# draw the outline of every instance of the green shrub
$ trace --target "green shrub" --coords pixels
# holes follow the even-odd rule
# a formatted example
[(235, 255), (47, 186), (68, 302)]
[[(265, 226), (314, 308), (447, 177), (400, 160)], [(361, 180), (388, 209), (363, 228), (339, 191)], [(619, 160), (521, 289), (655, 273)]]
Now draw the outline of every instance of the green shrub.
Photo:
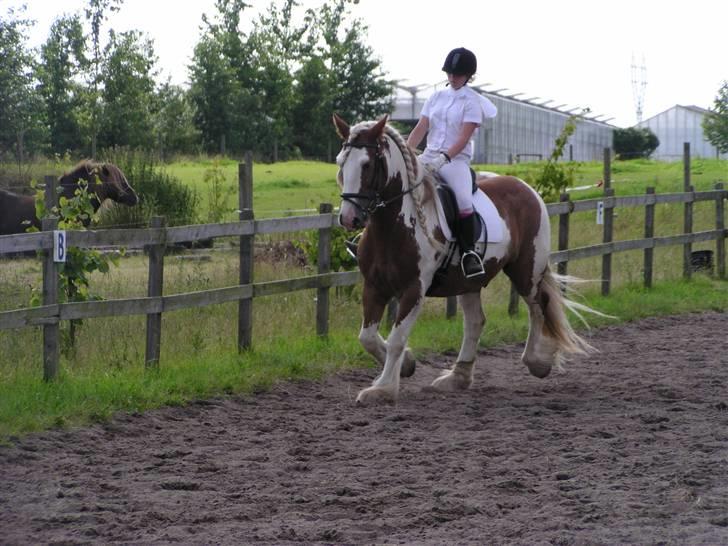
[(151, 216), (160, 215), (166, 218), (167, 225), (180, 225), (193, 224), (198, 220), (197, 213), (198, 197), (195, 191), (170, 174), (166, 173), (151, 154), (117, 148), (103, 152), (104, 159), (117, 165), (124, 173), (129, 183), (139, 196), (140, 202), (136, 207), (114, 206), (104, 215), (101, 224), (107, 226), (121, 226), (138, 227), (147, 224)]
[(564, 149), (569, 139), (576, 129), (576, 124), (580, 116), (572, 115), (567, 120), (560, 134), (555, 140), (554, 149), (544, 165), (535, 175), (528, 173), (524, 179), (542, 196), (545, 201), (550, 201), (555, 199), (567, 188), (574, 184), (576, 165), (572, 163), (563, 164), (559, 162), (564, 153)]
[(613, 135), (613, 147), (618, 158), (625, 160), (644, 158), (648, 158), (659, 145), (659, 138), (648, 128), (629, 127), (631, 128), (619, 128), (614, 130)]
[[(346, 229), (339, 227), (332, 228), (331, 239), (331, 271), (347, 271), (357, 269), (357, 261), (348, 252), (345, 245), (345, 241), (351, 239), (352, 235)], [(301, 241), (294, 243), (305, 252), (307, 263), (314, 265), (318, 264), (318, 250), (319, 232), (316, 230), (306, 232), (305, 238)]]

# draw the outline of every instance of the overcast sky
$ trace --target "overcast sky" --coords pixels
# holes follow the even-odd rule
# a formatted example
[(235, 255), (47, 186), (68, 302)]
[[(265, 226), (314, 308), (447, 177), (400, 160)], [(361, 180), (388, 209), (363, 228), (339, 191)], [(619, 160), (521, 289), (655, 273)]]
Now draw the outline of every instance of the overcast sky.
[[(632, 66), (645, 67), (643, 103), (643, 120), (678, 104), (711, 108), (723, 80), (728, 80), (728, 43), (725, 36), (728, 11), (727, 0), (695, 0), (684, 2), (637, 0), (601, 2), (562, 0), (510, 0), (502, 3), (485, 0), (454, 0), (434, 2), (419, 0), (361, 0), (352, 12), (369, 26), (367, 41), (379, 57), (388, 76), (407, 85), (434, 84), (444, 79), (440, 68), (448, 50), (464, 45), (476, 53), (480, 67), (474, 85), (490, 84), (487, 89), (508, 89), (502, 93), (524, 93), (517, 98), (539, 97), (551, 101), (550, 106), (565, 104), (564, 108), (589, 107), (594, 115), (602, 114), (617, 126), (628, 127), (637, 122), (633, 81), (643, 81), (639, 74), (634, 79)], [(106, 28), (113, 26), (117, 31), (139, 29), (153, 38), (161, 72), (175, 83), (186, 83), (189, 60), (198, 37), (202, 13), (215, 14), (214, 0), (125, 0), (119, 13), (112, 14)], [(51, 22), (62, 14), (78, 11), (87, 3), (82, 0), (29, 0), (27, 14), (38, 22), (29, 44), (39, 46), (46, 38)], [(0, 10), (23, 4), (21, 0), (2, 0)], [(255, 10), (267, 8), (269, 1), (249, 0)], [(320, 0), (299, 0), (304, 7), (318, 7)]]

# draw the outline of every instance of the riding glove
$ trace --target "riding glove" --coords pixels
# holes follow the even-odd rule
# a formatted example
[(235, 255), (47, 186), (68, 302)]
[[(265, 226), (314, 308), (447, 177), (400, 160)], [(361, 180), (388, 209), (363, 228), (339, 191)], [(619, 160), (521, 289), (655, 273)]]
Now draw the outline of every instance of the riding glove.
[(425, 163), (425, 167), (429, 170), (434, 173), (439, 171), (441, 167), (450, 162), (449, 156), (444, 152), (440, 152), (434, 159), (430, 160)]

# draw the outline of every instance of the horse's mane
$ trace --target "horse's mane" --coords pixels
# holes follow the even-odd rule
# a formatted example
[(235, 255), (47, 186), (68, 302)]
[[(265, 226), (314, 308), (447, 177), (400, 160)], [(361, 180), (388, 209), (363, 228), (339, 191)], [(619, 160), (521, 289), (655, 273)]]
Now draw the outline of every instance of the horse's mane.
[(75, 182), (78, 178), (86, 178), (88, 173), (93, 172), (93, 170), (101, 165), (100, 163), (87, 159), (78, 162), (71, 170), (64, 173), (61, 178), (64, 179), (68, 179), (68, 177)]

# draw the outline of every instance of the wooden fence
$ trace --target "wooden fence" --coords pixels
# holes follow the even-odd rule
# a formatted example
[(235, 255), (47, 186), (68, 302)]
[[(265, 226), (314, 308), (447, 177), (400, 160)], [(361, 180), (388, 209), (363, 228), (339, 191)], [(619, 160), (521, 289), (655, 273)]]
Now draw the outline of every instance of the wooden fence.
[[(49, 381), (57, 375), (59, 359), (59, 321), (125, 315), (146, 315), (146, 366), (157, 366), (160, 358), (162, 313), (229, 302), (238, 301), (238, 348), (246, 351), (252, 344), (252, 306), (254, 298), (309, 289), (317, 289), (316, 333), (324, 337), (329, 330), (329, 288), (357, 284), (361, 279), (358, 271), (330, 272), (331, 232), (337, 221), (330, 204), (321, 204), (318, 215), (310, 216), (255, 220), (252, 208), (252, 158), (248, 155), (245, 163), (239, 164), (239, 221), (232, 223), (166, 227), (162, 217), (154, 217), (149, 228), (72, 231), (67, 232), (67, 245), (81, 248), (106, 247), (145, 248), (148, 255), (148, 288), (146, 297), (88, 302), (58, 303), (58, 265), (53, 258), (53, 231), (57, 225), (57, 218), (45, 218), (40, 233), (0, 236), (0, 254), (43, 251), (43, 300), (41, 306), (0, 312), (0, 329), (22, 328), (39, 326), (43, 328), (43, 344), (44, 378)], [(602, 294), (608, 294), (611, 286), (611, 258), (614, 253), (641, 249), (644, 254), (644, 284), (652, 286), (653, 248), (671, 245), (684, 245), (683, 268), (685, 278), (691, 275), (692, 243), (715, 241), (716, 270), (718, 278), (725, 279), (725, 239), (728, 234), (724, 221), (724, 202), (728, 195), (722, 184), (716, 184), (713, 191), (695, 192), (689, 182), (689, 166), (685, 170), (685, 192), (656, 195), (652, 187), (642, 196), (615, 197), (611, 184), (609, 156), (605, 151), (604, 197), (572, 202), (567, 194), (562, 195), (560, 202), (547, 205), (549, 216), (559, 216), (558, 248), (550, 257), (564, 275), (569, 261), (602, 255)], [(239, 284), (235, 286), (163, 296), (165, 247), (170, 244), (231, 236), (240, 238)], [(316, 229), (319, 233), (318, 258), (318, 274), (287, 280), (253, 283), (253, 243), (256, 235)], [(601, 244), (569, 249), (569, 218), (572, 213), (603, 209), (603, 235)], [(645, 207), (645, 238), (625, 241), (613, 241), (613, 212), (618, 207)], [(654, 209), (659, 203), (684, 203), (684, 234), (654, 238)], [(693, 232), (693, 204), (700, 201), (715, 201), (715, 230)], [(447, 298), (447, 316), (455, 315), (455, 298)], [(517, 296), (512, 290), (509, 311), (516, 312)], [(45, 182), (50, 185), (54, 182), (51, 176)]]

